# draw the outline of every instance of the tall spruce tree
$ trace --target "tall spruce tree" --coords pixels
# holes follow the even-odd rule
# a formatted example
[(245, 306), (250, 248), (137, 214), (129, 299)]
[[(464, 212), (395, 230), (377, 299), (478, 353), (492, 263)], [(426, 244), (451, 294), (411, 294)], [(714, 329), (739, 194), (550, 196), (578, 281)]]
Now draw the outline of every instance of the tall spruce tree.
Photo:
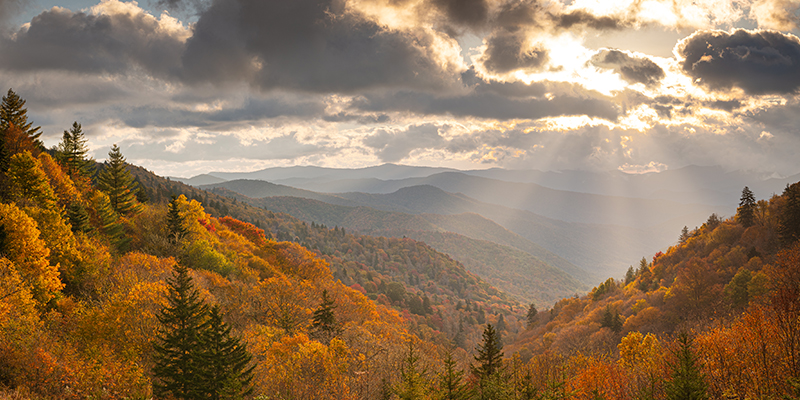
[(248, 352), (245, 345), (241, 343), (239, 339), (231, 336), (231, 329), (222, 319), (219, 308), (216, 304), (210, 310), (206, 329), (201, 333), (200, 362), (201, 360), (200, 375), (205, 399), (213, 400), (230, 399), (239, 399), (252, 393), (253, 389), (251, 383), (255, 366), (250, 364), (252, 357)]
[(135, 181), (126, 167), (127, 163), (118, 146), (114, 144), (111, 150), (108, 154), (109, 158), (106, 160), (104, 168), (98, 176), (98, 186), (108, 195), (111, 205), (115, 212), (121, 215), (127, 215), (141, 211), (141, 206), (137, 201), (135, 195), (137, 190), (137, 186)]
[(535, 303), (532, 302), (529, 306), (529, 308), (526, 316), (527, 320), (527, 325), (529, 328), (531, 327), (536, 323), (537, 319), (538, 311), (536, 307)]
[[(43, 143), (39, 139), (42, 133), (40, 127), (33, 127), (31, 122), (28, 122), (27, 115), (27, 110), (25, 107), (26, 102), (10, 88), (7, 93), (7, 95), (2, 97), (2, 103), (0, 103), (0, 134), (4, 135), (12, 125), (21, 131), (22, 134), (31, 140), (38, 151), (44, 151)], [(8, 154), (9, 157), (13, 154)]]
[(408, 341), (408, 354), (404, 361), (400, 372), (401, 378), (397, 385), (395, 392), (401, 400), (417, 400), (424, 399), (429, 387), (426, 377), (427, 370), (419, 364), (420, 358), (415, 352), (413, 339)]
[(329, 296), (327, 290), (323, 290), (322, 297), (322, 301), (319, 307), (313, 312), (312, 327), (313, 332), (312, 336), (322, 342), (328, 343), (334, 337), (340, 333), (340, 329), (333, 311), (336, 307), (334, 302)]
[(177, 196), (172, 195), (168, 208), (167, 223), (168, 235), (168, 239), (174, 243), (178, 242), (186, 235), (187, 231), (184, 225), (184, 217), (180, 215), (179, 205)]
[(746, 228), (754, 225), (755, 223), (756, 200), (752, 191), (746, 186), (745, 186), (742, 193), (736, 217), (739, 222)]
[(787, 185), (783, 193), (786, 202), (778, 216), (778, 231), (781, 242), (784, 246), (788, 246), (798, 240), (800, 240), (800, 181), (791, 185)]
[(456, 362), (453, 358), (452, 352), (448, 352), (443, 360), (444, 368), (438, 379), (438, 390), (433, 399), (440, 400), (466, 400), (471, 399), (472, 393), (467, 385), (464, 381), (464, 371), (457, 370)]
[(482, 335), (483, 342), (476, 348), (477, 354), (473, 357), (478, 364), (471, 366), (472, 373), (479, 379), (484, 379), (489, 377), (502, 369), (502, 358), (504, 354), (502, 351), (502, 345), (499, 339), (499, 335), (491, 324), (487, 324)]
[(666, 383), (665, 387), (668, 400), (703, 400), (708, 399), (707, 388), (703, 375), (700, 371), (698, 364), (698, 357), (693, 353), (692, 346), (692, 341), (687, 333), (681, 332), (678, 337), (678, 343), (679, 347), (676, 354), (677, 358), (676, 362), (670, 364), (672, 371), (672, 379)]
[(207, 388), (204, 375), (204, 361), (202, 353), (204, 331), (208, 330), (208, 308), (201, 300), (198, 292), (195, 288), (187, 267), (176, 264), (173, 277), (168, 280), (168, 306), (163, 309), (158, 317), (162, 327), (156, 339), (153, 372), (155, 378), (153, 388), (156, 397), (174, 397), (180, 399), (203, 399)]
[(59, 142), (56, 148), (56, 154), (58, 159), (63, 165), (67, 166), (68, 172), (73, 176), (78, 175), (91, 176), (94, 162), (91, 158), (87, 157), (89, 150), (81, 125), (76, 120), (69, 131), (65, 130), (63, 133), (61, 142)]

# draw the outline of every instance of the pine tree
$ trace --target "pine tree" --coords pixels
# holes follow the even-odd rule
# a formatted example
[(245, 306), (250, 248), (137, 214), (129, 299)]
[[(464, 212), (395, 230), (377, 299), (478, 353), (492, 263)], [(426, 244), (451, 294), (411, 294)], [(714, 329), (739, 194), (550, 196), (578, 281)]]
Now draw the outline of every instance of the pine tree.
[(409, 340), (408, 345), (408, 354), (404, 361), (400, 371), (401, 378), (395, 391), (401, 400), (421, 400), (425, 398), (429, 385), (425, 378), (427, 371), (425, 368), (421, 368), (419, 364), (419, 356), (415, 354), (413, 340)]
[(169, 203), (167, 219), (168, 237), (173, 243), (177, 243), (186, 235), (187, 231), (184, 225), (184, 217), (180, 215), (179, 204), (177, 196), (173, 195), (172, 194), (170, 203)]
[(679, 238), (679, 242), (682, 244), (686, 243), (687, 240), (691, 237), (687, 226), (684, 226), (682, 229), (681, 234)]
[(691, 346), (691, 340), (688, 334), (681, 332), (678, 337), (679, 348), (677, 352), (677, 359), (676, 363), (670, 365), (672, 372), (672, 380), (665, 384), (667, 399), (672, 400), (700, 400), (708, 398), (706, 384), (697, 364), (698, 358), (693, 352)]
[(201, 350), (203, 345), (203, 332), (208, 328), (208, 308), (200, 299), (199, 293), (194, 286), (187, 267), (177, 264), (172, 278), (168, 280), (169, 291), (167, 307), (162, 310), (158, 318), (162, 326), (154, 346), (155, 351), (153, 372), (155, 379), (153, 386), (155, 397), (166, 397), (171, 396), (181, 399), (202, 399), (206, 388), (202, 374), (204, 370)]
[[(21, 131), (22, 134), (33, 142), (36, 150), (41, 151), (45, 150), (43, 144), (39, 139), (42, 133), (39, 127), (34, 127), (27, 121), (27, 110), (25, 107), (26, 101), (22, 99), (10, 88), (6, 96), (2, 96), (2, 104), (0, 104), (0, 133), (4, 134), (12, 125)], [(8, 154), (9, 157), (14, 154)]]
[(756, 201), (753, 193), (746, 185), (742, 192), (738, 209), (737, 210), (737, 220), (746, 228), (755, 224), (755, 217)]
[(34, 205), (46, 209), (55, 209), (57, 200), (46, 174), (42, 169), (41, 164), (29, 151), (16, 154), (11, 157), (7, 176), (8, 180), (8, 196), (21, 205)]
[(531, 303), (528, 310), (527, 315), (527, 325), (528, 327), (532, 327), (537, 321), (538, 310), (537, 309), (535, 303)]
[(626, 272), (625, 277), (625, 281), (624, 281), (626, 286), (635, 280), (635, 272), (632, 266), (629, 266), (628, 270)]
[(249, 365), (252, 357), (248, 352), (245, 345), (241, 343), (239, 339), (231, 336), (231, 328), (223, 322), (218, 305), (211, 308), (206, 329), (202, 332), (200, 340), (200, 354), (201, 368), (200, 375), (204, 399), (216, 400), (223, 399), (238, 399), (250, 394), (253, 390), (251, 383), (255, 366)]
[(141, 209), (141, 205), (136, 201), (135, 193), (137, 189), (136, 184), (126, 167), (127, 163), (118, 146), (114, 144), (110, 152), (104, 168), (98, 176), (98, 185), (100, 189), (107, 193), (114, 211), (121, 215), (126, 215), (134, 213), (138, 213)]
[(791, 244), (800, 239), (800, 181), (791, 185), (787, 185), (783, 193), (786, 202), (778, 217), (778, 232), (782, 244), (787, 247)]
[(434, 398), (437, 400), (467, 400), (471, 398), (472, 394), (467, 385), (463, 382), (464, 378), (464, 372), (456, 368), (456, 363), (453, 357), (452, 352), (448, 352), (444, 360), (444, 369), (439, 378), (439, 388)]
[(619, 314), (615, 309), (612, 313), (610, 306), (606, 306), (601, 321), (601, 327), (606, 327), (610, 329), (616, 333), (620, 332), (623, 326), (623, 323)]
[(502, 351), (502, 345), (499, 340), (499, 336), (491, 324), (487, 324), (482, 335), (483, 343), (476, 348), (477, 354), (474, 358), (479, 364), (476, 366), (471, 366), (472, 373), (481, 380), (489, 377), (502, 369), (502, 358), (504, 354)]
[(90, 223), (90, 218), (85, 206), (78, 201), (72, 201), (67, 208), (67, 217), (70, 223), (72, 232), (88, 232), (92, 230)]
[(322, 297), (322, 302), (318, 308), (313, 312), (312, 326), (313, 332), (312, 336), (321, 341), (326, 343), (339, 334), (340, 330), (333, 311), (336, 307), (334, 302), (329, 296), (327, 290), (323, 290)]
[(95, 161), (87, 157), (89, 149), (86, 143), (87, 141), (84, 136), (81, 125), (76, 120), (69, 131), (65, 130), (63, 133), (61, 142), (57, 145), (56, 150), (57, 158), (63, 165), (67, 166), (68, 171), (71, 176), (79, 175), (88, 176), (92, 176), (92, 169)]

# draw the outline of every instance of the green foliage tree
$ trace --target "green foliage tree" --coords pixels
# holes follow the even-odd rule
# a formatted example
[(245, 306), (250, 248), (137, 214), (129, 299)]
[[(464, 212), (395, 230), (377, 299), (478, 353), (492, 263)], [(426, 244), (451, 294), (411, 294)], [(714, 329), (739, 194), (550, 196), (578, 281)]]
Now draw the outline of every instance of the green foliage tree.
[(47, 177), (41, 166), (40, 162), (28, 151), (13, 155), (10, 160), (8, 172), (9, 192), (10, 198), (22, 205), (34, 205), (46, 209), (55, 209), (57, 200)]
[(692, 346), (692, 341), (687, 333), (681, 332), (678, 337), (678, 349), (676, 354), (677, 358), (676, 363), (670, 363), (670, 367), (672, 371), (672, 379), (665, 384), (667, 399), (672, 400), (697, 400), (708, 399), (707, 386), (698, 364), (698, 357), (693, 353)]
[(606, 327), (612, 330), (613, 332), (618, 333), (622, 330), (623, 323), (619, 314), (617, 310), (612, 311), (610, 306), (606, 306), (603, 315), (601, 319), (601, 327)]
[(507, 398), (508, 394), (508, 388), (503, 375), (503, 364), (502, 359), (504, 354), (502, 351), (499, 335), (491, 324), (487, 324), (482, 336), (483, 341), (476, 349), (477, 355), (473, 356), (478, 365), (471, 365), (471, 371), (477, 380), (479, 388), (479, 398), (489, 400), (489, 399), (498, 400)]
[(452, 352), (448, 352), (443, 360), (444, 368), (438, 379), (438, 389), (433, 397), (437, 400), (467, 400), (472, 397), (472, 393), (468, 386), (464, 381), (464, 371), (457, 369), (456, 362), (453, 358)]
[(397, 385), (395, 392), (401, 400), (421, 400), (427, 398), (429, 384), (425, 376), (428, 372), (424, 367), (420, 366), (419, 357), (415, 352), (413, 339), (408, 341), (408, 353), (401, 368), (401, 378)]
[(207, 387), (205, 382), (203, 360), (201, 349), (203, 345), (203, 335), (208, 325), (208, 307), (201, 301), (199, 293), (195, 288), (187, 267), (176, 264), (173, 277), (168, 280), (168, 306), (163, 309), (158, 317), (161, 327), (153, 347), (155, 351), (153, 373), (155, 379), (153, 385), (154, 394), (158, 397), (166, 397), (170, 396), (180, 399), (203, 399)]
[(63, 133), (61, 142), (59, 142), (56, 148), (57, 159), (66, 166), (70, 175), (74, 176), (78, 174), (86, 176), (91, 176), (94, 163), (92, 159), (87, 157), (89, 149), (86, 143), (86, 141), (81, 125), (76, 120), (69, 131), (65, 130)]
[(635, 280), (636, 275), (634, 270), (632, 266), (629, 266), (628, 270), (626, 271), (625, 278), (624, 282), (626, 286)]
[(206, 327), (200, 338), (201, 345), (200, 350), (201, 369), (200, 374), (205, 399), (215, 400), (226, 399), (239, 399), (252, 393), (253, 389), (251, 383), (255, 366), (250, 364), (252, 357), (238, 338), (231, 336), (231, 329), (222, 319), (219, 307), (215, 305), (210, 310)]
[(115, 212), (121, 215), (125, 215), (137, 213), (141, 210), (141, 206), (137, 201), (135, 195), (137, 188), (136, 183), (126, 167), (127, 163), (118, 146), (114, 144), (110, 152), (104, 168), (98, 176), (98, 186), (108, 195), (111, 205)]
[(178, 197), (172, 194), (168, 208), (167, 223), (168, 235), (168, 239), (174, 243), (179, 242), (187, 233), (187, 229), (184, 227), (185, 223), (184, 218), (180, 213)]
[[(44, 150), (44, 147), (39, 138), (42, 134), (41, 127), (33, 127), (31, 123), (27, 121), (27, 110), (25, 107), (26, 102), (10, 88), (7, 93), (7, 95), (2, 97), (2, 102), (0, 105), (0, 133), (5, 133), (12, 125), (22, 132), (26, 136), (31, 139), (38, 150)], [(8, 154), (9, 157), (14, 154)]]
[(687, 226), (684, 226), (682, 229), (681, 234), (679, 238), (679, 242), (682, 244), (686, 243), (687, 240), (691, 237)]
[(80, 201), (72, 201), (66, 209), (68, 219), (71, 226), (71, 230), (74, 232), (90, 232), (92, 229), (89, 214), (85, 206)]
[(313, 312), (312, 323), (313, 337), (319, 340), (327, 343), (334, 337), (340, 333), (340, 329), (333, 311), (336, 307), (334, 301), (329, 297), (327, 289), (322, 291), (322, 301), (319, 307)]
[(792, 243), (800, 239), (800, 181), (791, 185), (787, 185), (783, 193), (786, 202), (778, 217), (779, 221), (778, 230), (779, 236), (781, 241), (784, 246), (788, 246)]
[(537, 309), (535, 303), (532, 302), (529, 306), (526, 317), (527, 317), (527, 325), (528, 327), (532, 327), (537, 321), (538, 310)]
[(746, 186), (745, 186), (742, 192), (736, 218), (745, 228), (749, 227), (755, 224), (756, 199), (752, 191)]
[(748, 286), (752, 278), (752, 273), (746, 268), (742, 267), (725, 287), (724, 289), (724, 293), (731, 303), (732, 308), (736, 310), (741, 310), (747, 307), (749, 300)]

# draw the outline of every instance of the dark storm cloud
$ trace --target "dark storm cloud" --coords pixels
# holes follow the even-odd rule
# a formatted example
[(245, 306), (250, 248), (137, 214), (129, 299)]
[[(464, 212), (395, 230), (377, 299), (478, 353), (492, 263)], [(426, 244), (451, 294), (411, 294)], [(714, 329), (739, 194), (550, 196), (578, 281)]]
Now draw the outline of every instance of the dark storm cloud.
[(629, 23), (617, 17), (605, 16), (596, 16), (584, 10), (576, 10), (568, 13), (558, 14), (550, 14), (550, 17), (558, 28), (570, 29), (576, 26), (584, 26), (598, 30), (618, 30), (628, 27)]
[(800, 41), (796, 36), (773, 31), (750, 31), (741, 29), (730, 33), (719, 31), (704, 31), (695, 33), (682, 41), (678, 47), (678, 52), (684, 59), (682, 66), (685, 73), (694, 78), (699, 79), (699, 83), (715, 90), (726, 90), (737, 86), (750, 95), (795, 93), (800, 85)]
[(480, 60), (487, 69), (487, 70), (498, 73), (504, 73), (520, 69), (533, 70), (539, 69), (548, 59), (547, 49), (541, 48), (523, 49), (525, 33), (519, 32), (494, 32), (486, 41), (487, 48)]
[(624, 79), (630, 83), (642, 83), (647, 86), (651, 86), (656, 84), (665, 77), (665, 73), (662, 68), (649, 59), (641, 57), (633, 57), (621, 51), (612, 49), (599, 51), (592, 59), (591, 63), (599, 67), (612, 69), (619, 74)]
[(440, 128), (432, 124), (423, 124), (421, 125), (413, 125), (404, 130), (396, 131), (379, 130), (374, 134), (365, 138), (363, 142), (366, 146), (376, 150), (376, 153), (383, 162), (397, 162), (407, 157), (413, 150), (422, 149), (430, 149), (441, 148), (446, 141), (440, 134), (440, 129), (447, 129), (447, 127)]
[(0, 0), (0, 28), (12, 17), (16, 15), (24, 9), (29, 2), (25, 0)]
[(450, 21), (456, 24), (474, 28), (479, 27), (485, 24), (489, 15), (486, 0), (432, 0), (432, 4), (447, 16)]
[(168, 77), (179, 65), (179, 56), (183, 50), (183, 42), (160, 29), (157, 19), (143, 13), (120, 13), (112, 15), (92, 15), (81, 12), (75, 13), (65, 9), (54, 8), (33, 18), (29, 27), (21, 29), (13, 36), (0, 39), (0, 69), (24, 71), (39, 70), (61, 70), (85, 73), (124, 73), (140, 67), (155, 77)]
[(510, 98), (491, 93), (481, 93), (477, 92), (461, 96), (439, 97), (425, 93), (413, 92), (398, 92), (396, 93), (364, 96), (353, 102), (353, 107), (361, 110), (374, 112), (391, 111), (410, 112), (422, 115), (451, 115), (457, 117), (473, 117), (504, 120), (513, 119), (534, 119), (557, 116), (584, 115), (612, 120), (616, 120), (620, 112), (611, 101), (587, 97), (556, 96), (551, 99), (541, 98)]
[(183, 58), (185, 78), (190, 82), (247, 81), (263, 89), (281, 88), (312, 92), (351, 92), (362, 89), (381, 87), (414, 87), (422, 89), (440, 89), (456, 80), (452, 72), (443, 70), (439, 63), (430, 57), (426, 48), (432, 47), (432, 38), (422, 33), (413, 34), (386, 30), (375, 23), (345, 12), (332, 0), (263, 1), (259, 0), (218, 0), (200, 16)]

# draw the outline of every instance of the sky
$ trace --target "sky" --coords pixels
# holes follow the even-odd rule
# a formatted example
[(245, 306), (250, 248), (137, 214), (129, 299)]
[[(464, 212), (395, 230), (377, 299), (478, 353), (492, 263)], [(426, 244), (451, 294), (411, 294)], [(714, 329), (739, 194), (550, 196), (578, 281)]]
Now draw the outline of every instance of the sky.
[(0, 93), (12, 89), (27, 101), (30, 119), (42, 127), (45, 144), (53, 147), (74, 121), (81, 123), (95, 158), (102, 160), (115, 142), (129, 161), (163, 175), (188, 177), (212, 171), (247, 171), (276, 166), (309, 165), (353, 168), (390, 163), (476, 169), (496, 167), (516, 169), (654, 172), (694, 165), (719, 165), (726, 169), (763, 172), (764, 176), (788, 176), (800, 172), (800, 43), (798, 27), (800, 0), (573, 0), (144, 0), (138, 3), (115, 0), (0, 0)]

